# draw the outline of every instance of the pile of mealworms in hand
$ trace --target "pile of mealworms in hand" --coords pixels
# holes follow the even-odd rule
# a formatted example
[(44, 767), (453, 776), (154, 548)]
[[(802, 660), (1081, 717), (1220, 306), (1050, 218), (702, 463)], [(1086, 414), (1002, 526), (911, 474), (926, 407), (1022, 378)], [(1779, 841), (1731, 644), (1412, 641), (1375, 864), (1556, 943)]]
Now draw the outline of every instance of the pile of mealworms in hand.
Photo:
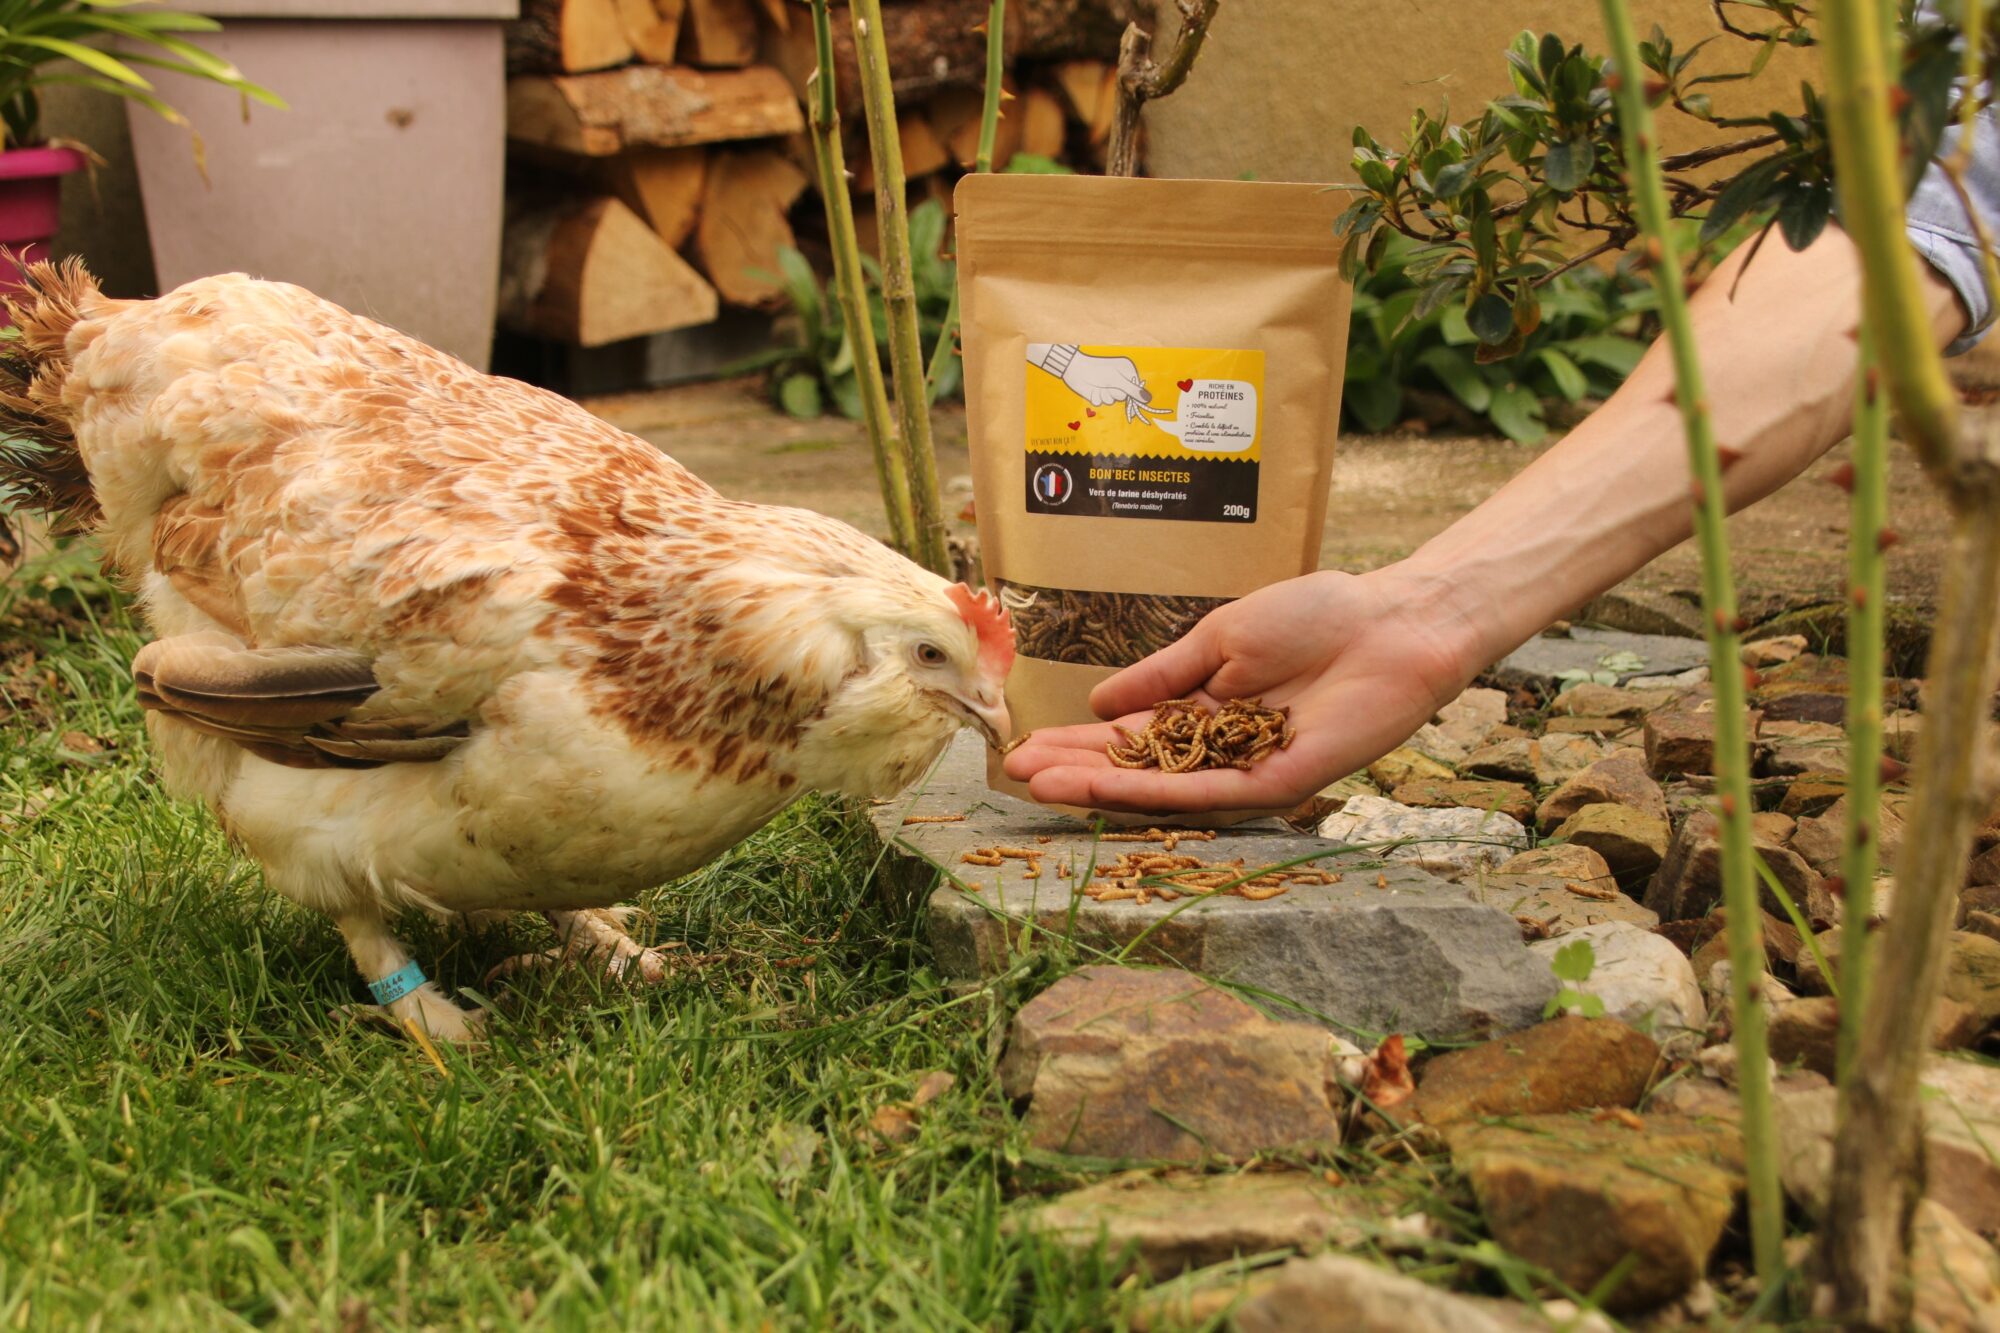
[(1131, 594), (1044, 588), (1002, 582), (998, 595), (1014, 626), (1018, 654), (1036, 659), (1104, 667), (1126, 667), (1184, 637), (1204, 616), (1231, 599)]
[[(1267, 868), (1247, 871), (1241, 859), (1216, 864), (1174, 851), (1180, 841), (1214, 841), (1215, 833), (1209, 830), (1152, 828), (1100, 834), (1100, 841), (1161, 843), (1161, 850), (1144, 849), (1122, 853), (1115, 862), (1089, 866), (1075, 889), (1096, 902), (1129, 900), (1142, 907), (1155, 899), (1170, 902), (1185, 896), (1226, 895), (1261, 901), (1285, 894), (1292, 884), (1336, 885), (1341, 875), (1314, 869)], [(1009, 860), (1026, 861), (1025, 879), (1041, 879), (1044, 848), (995, 846), (975, 848), (960, 855), (962, 863), (997, 868)], [(1076, 872), (1067, 860), (1055, 867), (1054, 876), (1070, 880)]]
[(1195, 699), (1176, 699), (1157, 704), (1149, 724), (1137, 734), (1115, 726), (1119, 739), (1107, 744), (1106, 751), (1114, 766), (1131, 769), (1155, 768), (1173, 774), (1225, 768), (1244, 770), (1291, 743), (1294, 736), (1286, 708), (1265, 708), (1259, 699), (1228, 701), (1213, 713)]

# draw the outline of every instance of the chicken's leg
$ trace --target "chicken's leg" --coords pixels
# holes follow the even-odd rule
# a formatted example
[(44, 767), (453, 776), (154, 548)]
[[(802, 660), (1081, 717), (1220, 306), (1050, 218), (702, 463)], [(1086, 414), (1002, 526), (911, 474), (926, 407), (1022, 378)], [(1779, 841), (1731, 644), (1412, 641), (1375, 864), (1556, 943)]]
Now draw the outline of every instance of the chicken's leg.
[(507, 959), (488, 973), (488, 980), (533, 968), (581, 962), (600, 967), (605, 975), (614, 979), (633, 979), (653, 986), (664, 981), (671, 970), (671, 957), (667, 950), (642, 946), (629, 935), (623, 924), (624, 911), (615, 908), (544, 912), (544, 916), (555, 929), (561, 944), (557, 949)]
[[(456, 1006), (433, 982), (426, 980), (382, 1007), (397, 1022), (414, 1022), (434, 1039), (463, 1043), (477, 1040), (485, 1014)], [(372, 984), (397, 976), (413, 960), (379, 914), (359, 913), (335, 918), (362, 976)]]

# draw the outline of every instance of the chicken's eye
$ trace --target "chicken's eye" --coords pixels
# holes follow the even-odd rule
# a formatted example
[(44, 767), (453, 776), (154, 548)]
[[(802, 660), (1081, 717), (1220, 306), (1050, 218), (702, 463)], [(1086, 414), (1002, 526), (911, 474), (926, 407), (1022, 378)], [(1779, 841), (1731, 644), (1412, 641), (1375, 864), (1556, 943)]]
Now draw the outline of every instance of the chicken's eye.
[(921, 665), (927, 667), (941, 667), (949, 662), (948, 654), (936, 644), (925, 642), (917, 645), (914, 650), (915, 660)]

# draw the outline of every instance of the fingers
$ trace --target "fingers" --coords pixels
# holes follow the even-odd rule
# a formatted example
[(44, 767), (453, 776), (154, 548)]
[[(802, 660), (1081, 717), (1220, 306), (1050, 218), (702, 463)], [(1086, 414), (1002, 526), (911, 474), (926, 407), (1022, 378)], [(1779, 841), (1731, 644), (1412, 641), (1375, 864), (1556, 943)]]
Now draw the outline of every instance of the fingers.
[(1181, 774), (1118, 768), (1106, 762), (1103, 767), (1072, 764), (1042, 769), (1029, 779), (1030, 795), (1036, 802), (1077, 806), (1089, 809), (1148, 813), (1195, 812), (1289, 808), (1301, 800), (1278, 767), (1269, 761), (1249, 770), (1220, 769)]
[(1114, 718), (1148, 709), (1160, 701), (1188, 696), (1215, 674), (1224, 662), (1218, 636), (1207, 629), (1205, 620), (1182, 638), (1097, 685), (1091, 693), (1090, 706), (1099, 717)]

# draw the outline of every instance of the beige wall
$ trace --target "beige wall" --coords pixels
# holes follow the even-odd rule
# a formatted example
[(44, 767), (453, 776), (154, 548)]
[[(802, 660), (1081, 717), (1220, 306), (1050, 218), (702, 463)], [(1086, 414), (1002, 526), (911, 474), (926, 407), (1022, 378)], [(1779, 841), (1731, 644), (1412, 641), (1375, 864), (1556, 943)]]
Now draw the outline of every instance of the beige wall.
[[(1363, 123), (1385, 142), (1397, 142), (1415, 107), (1437, 110), (1447, 101), (1463, 115), (1511, 89), (1503, 50), (1519, 30), (1550, 31), (1599, 52), (1605, 48), (1595, 0), (1225, 0), (1196, 67), (1181, 90), (1147, 108), (1148, 171), (1161, 176), (1232, 178), (1248, 173), (1267, 180), (1348, 181), (1352, 129)], [(1806, 57), (1785, 49), (1753, 86), (1714, 86), (1718, 111), (1762, 109), (1782, 90), (1781, 105), (1793, 106)], [(1647, 0), (1637, 7), (1641, 23), (1661, 22), (1680, 42), (1694, 41), (1717, 31), (1708, 0)], [(1724, 37), (1697, 58), (1699, 70), (1741, 69), (1752, 53), (1750, 46)], [(1670, 149), (1699, 143), (1705, 131), (1676, 115), (1667, 119)]]

